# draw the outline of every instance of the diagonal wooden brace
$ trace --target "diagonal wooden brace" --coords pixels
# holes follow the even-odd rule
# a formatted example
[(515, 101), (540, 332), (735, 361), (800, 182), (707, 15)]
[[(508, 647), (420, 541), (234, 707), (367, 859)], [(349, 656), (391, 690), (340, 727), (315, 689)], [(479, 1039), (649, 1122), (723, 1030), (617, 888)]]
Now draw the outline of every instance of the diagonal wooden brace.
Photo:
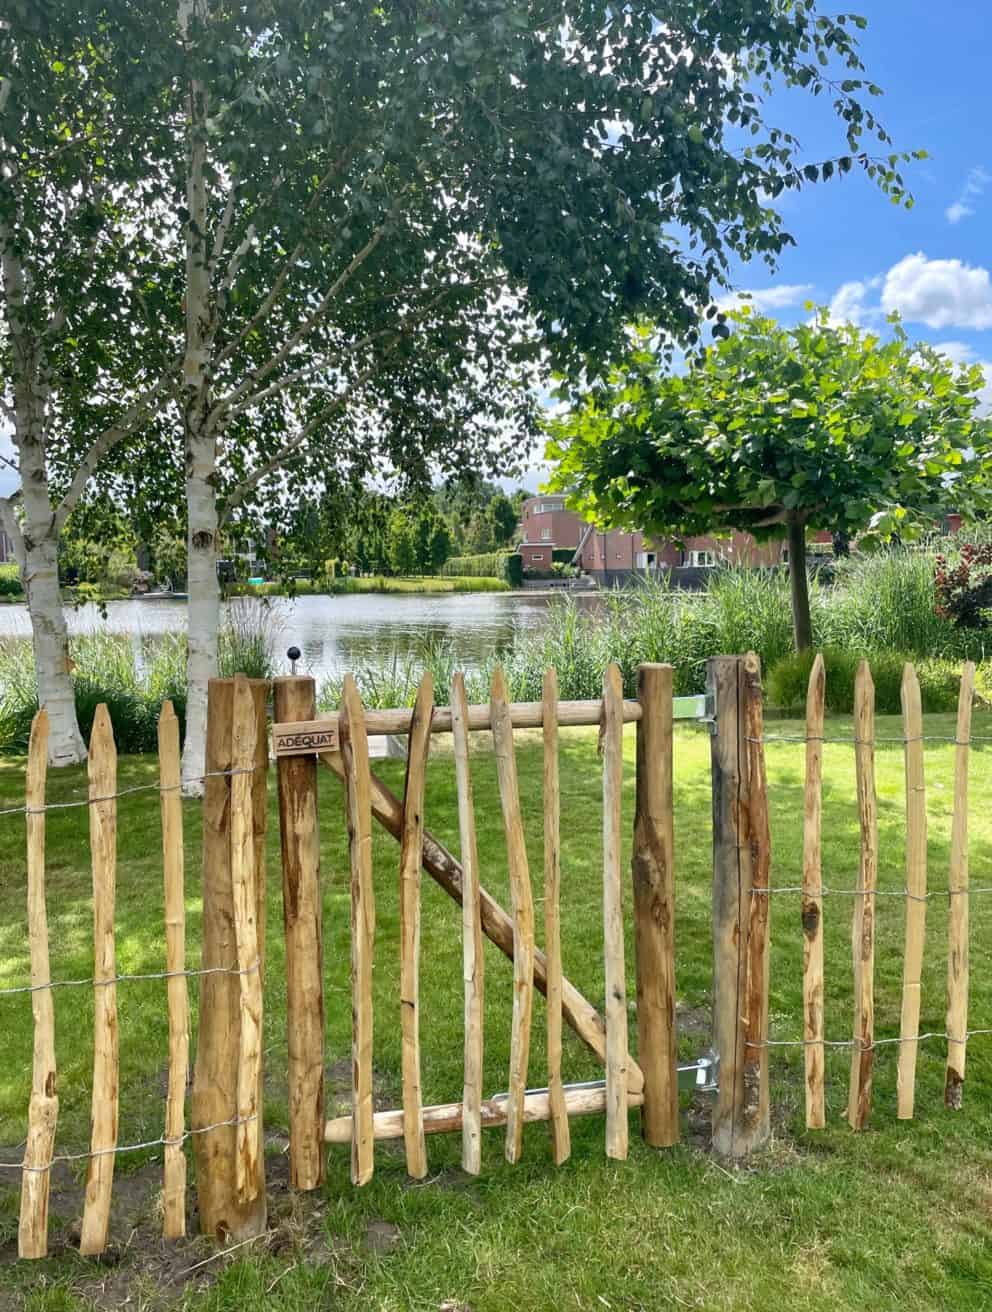
[[(568, 980), (562, 978), (562, 1017), (600, 1061), (605, 1065), (606, 1043), (605, 1022), (600, 1014)], [(462, 865), (441, 843), (425, 830), (423, 834), (423, 868), (460, 906), (462, 899)], [(480, 887), (480, 902), (482, 929), (491, 942), (513, 961), (513, 923), (511, 917), (485, 889)], [(399, 839), (402, 832), (403, 804), (376, 775), (371, 773), (372, 814), (394, 838)], [(534, 960), (534, 982), (540, 993), (547, 993), (547, 962), (544, 953), (536, 949)], [(631, 1094), (643, 1091), (643, 1073), (633, 1058), (628, 1057), (628, 1086)], [(319, 753), (319, 760), (342, 780), (343, 766), (340, 752)]]

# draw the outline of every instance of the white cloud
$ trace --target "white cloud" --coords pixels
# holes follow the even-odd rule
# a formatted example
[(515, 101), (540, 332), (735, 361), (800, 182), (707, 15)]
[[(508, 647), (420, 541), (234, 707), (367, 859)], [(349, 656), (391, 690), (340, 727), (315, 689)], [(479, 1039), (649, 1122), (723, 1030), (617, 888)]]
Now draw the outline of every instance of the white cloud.
[(814, 291), (814, 284), (805, 284), (784, 284), (762, 289), (746, 289), (720, 298), (717, 302), (718, 309), (725, 313), (738, 308), (747, 303), (761, 312), (791, 307), (802, 303)]
[(887, 312), (897, 312), (908, 321), (922, 322), (932, 329), (960, 328), (980, 331), (992, 327), (992, 281), (986, 268), (967, 265), (960, 260), (930, 260), (921, 251), (900, 261), (886, 273), (881, 299), (882, 309)]
[(945, 216), (948, 222), (955, 225), (965, 218), (975, 213), (972, 207), (961, 201), (954, 201), (945, 211)]
[(957, 364), (973, 363), (976, 357), (975, 349), (969, 344), (961, 341), (952, 340), (934, 343), (934, 349), (947, 357), (953, 362)]
[(959, 198), (945, 209), (945, 216), (948, 222), (954, 225), (975, 213), (974, 201), (978, 199), (992, 181), (992, 175), (981, 166), (975, 166), (969, 172)]
[(849, 323), (860, 326), (868, 319), (878, 316), (878, 307), (865, 304), (870, 290), (877, 289), (881, 284), (881, 277), (876, 277), (871, 279), (846, 282), (836, 292), (829, 305), (829, 321), (834, 325)]

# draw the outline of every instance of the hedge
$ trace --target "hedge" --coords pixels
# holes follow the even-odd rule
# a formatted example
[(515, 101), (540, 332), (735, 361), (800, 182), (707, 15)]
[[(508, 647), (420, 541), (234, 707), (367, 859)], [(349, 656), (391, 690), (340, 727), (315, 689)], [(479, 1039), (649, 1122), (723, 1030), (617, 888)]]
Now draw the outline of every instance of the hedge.
[(504, 579), (512, 587), (521, 587), (523, 576), (522, 560), (518, 552), (495, 552), (449, 558), (441, 568), (440, 573), (442, 577), (484, 577)]

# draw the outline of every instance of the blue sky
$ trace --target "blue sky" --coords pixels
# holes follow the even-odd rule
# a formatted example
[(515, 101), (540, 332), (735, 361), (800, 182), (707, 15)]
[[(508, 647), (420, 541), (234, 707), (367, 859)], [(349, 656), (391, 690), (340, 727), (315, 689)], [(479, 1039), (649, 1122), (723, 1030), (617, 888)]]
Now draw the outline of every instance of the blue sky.
[[(873, 103), (899, 150), (926, 150), (931, 158), (909, 164), (903, 172), (916, 203), (911, 211), (894, 206), (866, 178), (855, 172), (786, 197), (780, 207), (798, 246), (786, 251), (774, 276), (760, 263), (735, 270), (736, 286), (751, 291), (756, 305), (787, 323), (802, 317), (807, 299), (832, 306), (836, 317), (884, 327), (885, 311), (900, 310), (909, 334), (943, 346), (954, 358), (986, 364), (988, 401), (992, 404), (992, 52), (992, 2), (981, 0), (850, 0), (850, 7), (869, 19), (860, 41), (867, 74), (886, 94)], [(779, 96), (769, 108), (769, 118), (799, 136), (807, 162), (845, 154), (843, 132), (828, 103), (798, 91)], [(0, 492), (10, 489), (16, 479), (0, 465)], [(543, 472), (537, 463), (525, 482), (534, 485)], [(0, 451), (9, 450), (0, 433)]]
[[(737, 285), (755, 291), (757, 305), (786, 323), (802, 316), (805, 299), (832, 306), (836, 317), (884, 326), (884, 312), (899, 309), (909, 334), (945, 346), (954, 357), (992, 363), (992, 98), (992, 64), (989, 60), (992, 8), (986, 0), (853, 0), (850, 6), (869, 20), (860, 42), (868, 77), (883, 88), (884, 96), (873, 101), (898, 150), (926, 150), (931, 158), (907, 165), (903, 172), (916, 204), (910, 212), (892, 205), (865, 177), (852, 174), (788, 197), (781, 211), (798, 246), (786, 252), (774, 277), (759, 263), (736, 270)], [(796, 92), (783, 95), (769, 108), (771, 117), (801, 138), (804, 158), (815, 161), (843, 152), (843, 139), (828, 103)]]

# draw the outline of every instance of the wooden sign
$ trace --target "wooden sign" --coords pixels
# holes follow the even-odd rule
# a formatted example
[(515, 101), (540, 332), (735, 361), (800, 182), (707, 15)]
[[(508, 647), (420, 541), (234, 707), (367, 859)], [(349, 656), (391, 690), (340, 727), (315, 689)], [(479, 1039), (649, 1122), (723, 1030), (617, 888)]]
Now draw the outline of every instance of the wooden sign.
[(334, 716), (328, 719), (274, 724), (272, 730), (273, 752), (275, 757), (306, 755), (322, 752), (335, 752), (339, 750), (338, 717)]

